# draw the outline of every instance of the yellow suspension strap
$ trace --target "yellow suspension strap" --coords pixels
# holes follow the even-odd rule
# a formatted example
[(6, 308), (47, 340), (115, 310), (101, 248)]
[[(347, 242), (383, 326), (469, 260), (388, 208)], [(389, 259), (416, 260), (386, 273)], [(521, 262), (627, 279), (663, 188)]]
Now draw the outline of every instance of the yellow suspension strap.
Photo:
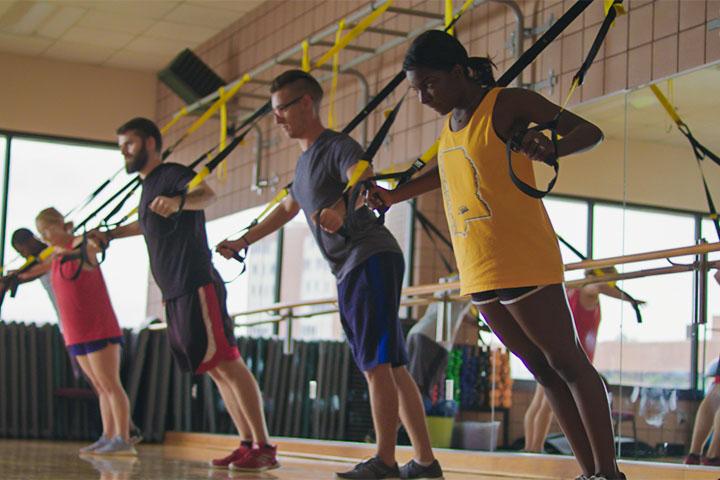
[(392, 4), (394, 0), (388, 0), (381, 6), (366, 17), (346, 34), (332, 47), (315, 62), (312, 68), (317, 68), (323, 65), (332, 59), (335, 54), (342, 50), (375, 22)]
[(445, 24), (446, 29), (445, 30), (447, 33), (454, 36), (454, 27), (448, 27), (452, 21), (454, 16), (453, 13), (453, 0), (445, 0), (444, 16)]
[(235, 85), (223, 94), (219, 94), (219, 98), (197, 119), (194, 121), (178, 139), (178, 140), (164, 151), (162, 155), (163, 160), (170, 156), (175, 149), (189, 136), (196, 131), (210, 119), (214, 115), (220, 110), (220, 108), (224, 105), (236, 95), (242, 86), (249, 82), (251, 78), (249, 74), (245, 74)]
[[(334, 110), (337, 87), (338, 83), (339, 67), (339, 63), (340, 51), (333, 56), (332, 73), (331, 86), (329, 98), (328, 121), (328, 129), (334, 129), (335, 122), (334, 115)], [(337, 33), (336, 31), (335, 45), (338, 45), (345, 27), (345, 19), (342, 19), (339, 23)]]
[(161, 128), (161, 134), (165, 135), (178, 121), (189, 113), (189, 112), (186, 106), (183, 106), (178, 112), (174, 114), (170, 122)]
[(649, 86), (658, 100), (677, 127), (680, 132), (684, 135), (690, 144), (693, 150), (701, 177), (708, 207), (710, 212), (710, 218), (712, 221), (719, 239), (720, 239), (720, 226), (717, 209), (713, 200), (703, 168), (702, 161), (708, 158), (718, 165), (720, 165), (720, 157), (699, 142), (693, 135), (686, 123), (682, 120), (677, 111), (657, 86), (654, 84)]
[(302, 71), (306, 72), (310, 72), (311, 68), (310, 58), (309, 53), (309, 41), (306, 39), (301, 42), (302, 54), (301, 67)]
[(29, 270), (36, 265), (45, 261), (54, 253), (55, 249), (53, 246), (48, 246), (41, 251), (36, 257), (32, 255), (26, 258), (25, 262), (19, 267), (8, 275), (3, 276), (0, 280), (2, 281), (3, 287), (0, 291), (0, 308), (1, 308), (5, 298), (6, 292), (10, 293), (11, 298), (15, 297), (20, 284), (19, 276)]
[[(539, 199), (543, 198), (553, 189), (558, 177), (559, 171), (558, 154), (557, 156), (559, 138), (557, 130), (560, 117), (577, 88), (584, 83), (585, 76), (592, 64), (617, 15), (624, 13), (621, 0), (605, 0), (605, 18), (583, 63), (575, 75), (567, 95), (555, 117), (549, 122), (531, 127), (521, 124), (516, 127), (506, 145), (506, 154), (510, 178), (517, 188), (527, 195)], [(555, 154), (545, 162), (554, 169), (554, 176), (545, 189), (540, 190), (526, 183), (517, 176), (513, 167), (512, 151), (520, 151), (523, 138), (530, 131), (549, 131)], [(583, 11), (591, 2), (581, 0), (577, 3), (536, 42), (523, 56), (534, 57), (527, 54), (537, 47), (543, 48), (556, 37), (546, 39), (547, 35), (554, 31), (558, 34), (568, 26), (576, 17), (567, 16), (573, 11)], [(520, 71), (531, 62), (520, 62), (522, 58), (515, 64), (520, 63)], [(503, 76), (497, 83), (502, 85)], [(508, 71), (513, 70), (514, 66)]]
[[(643, 319), (639, 308), (640, 304), (636, 299), (624, 290), (617, 286), (616, 281), (606, 282), (617, 291), (624, 295), (630, 303), (636, 315), (636, 319), (638, 323), (642, 323)], [(583, 261), (590, 259), (582, 253), (560, 235), (556, 233), (557, 239)], [(593, 275), (600, 277), (608, 274), (601, 269), (593, 269)]]
[[(227, 119), (227, 102), (220, 106), (220, 125), (219, 150), (223, 150), (225, 148), (227, 139), (227, 130), (228, 126)], [(217, 179), (224, 183), (227, 179), (227, 161), (223, 161), (218, 167), (217, 172)], [(220, 96), (224, 95), (225, 91), (224, 87), (219, 88)]]

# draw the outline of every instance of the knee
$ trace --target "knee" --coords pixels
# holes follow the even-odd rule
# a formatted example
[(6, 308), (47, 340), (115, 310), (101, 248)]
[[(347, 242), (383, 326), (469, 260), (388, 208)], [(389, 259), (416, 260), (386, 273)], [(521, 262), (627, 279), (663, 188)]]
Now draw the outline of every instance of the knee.
[(393, 374), (390, 364), (382, 364), (376, 366), (371, 369), (364, 372), (368, 382), (383, 381), (393, 379)]
[(565, 382), (570, 383), (575, 381), (582, 373), (583, 369), (590, 366), (589, 360), (579, 346), (567, 350), (554, 352), (548, 356), (548, 362), (551, 367)]
[(103, 394), (108, 395), (116, 395), (120, 393), (124, 394), (124, 390), (120, 382), (119, 378), (115, 378), (111, 376), (97, 376), (97, 387)]
[(541, 352), (525, 355), (519, 355), (526, 367), (533, 375), (540, 386), (545, 387), (549, 384), (556, 375), (546, 358)]

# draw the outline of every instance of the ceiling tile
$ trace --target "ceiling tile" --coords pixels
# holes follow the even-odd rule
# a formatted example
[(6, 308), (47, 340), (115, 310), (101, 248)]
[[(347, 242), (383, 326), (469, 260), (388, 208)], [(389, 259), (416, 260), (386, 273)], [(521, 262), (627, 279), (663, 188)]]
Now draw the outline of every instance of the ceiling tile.
[(230, 10), (241, 13), (248, 12), (264, 2), (261, 1), (249, 0), (189, 0), (184, 3), (189, 5), (216, 9)]
[(142, 35), (131, 41), (124, 49), (128, 51), (140, 53), (145, 53), (145, 52), (158, 55), (175, 55), (188, 46), (188, 42), (181, 39), (172, 40), (166, 39), (154, 38), (146, 35)]
[(80, 43), (60, 40), (54, 44), (44, 52), (43, 56), (58, 59), (70, 61), (94, 64), (99, 64), (103, 62), (113, 54), (115, 50), (112, 48), (90, 43)]
[(94, 64), (104, 64), (144, 70), (159, 70), (184, 48), (193, 47), (211, 38), (266, 0), (0, 0), (0, 50), (29, 55), (36, 55)]
[(102, 30), (98, 29), (76, 26), (69, 30), (63, 35), (62, 40), (71, 42), (86, 43), (116, 49), (122, 48), (129, 43), (136, 36), (128, 33)]
[(232, 12), (215, 8), (187, 4), (183, 4), (175, 9), (165, 17), (165, 20), (181, 23), (185, 23), (193, 25), (198, 25), (210, 27), (220, 31), (223, 27), (228, 25), (237, 19), (236, 12)]
[(2, 0), (4, 1), (0, 1), (0, 18), (14, 5), (18, 3), (18, 0)]
[(54, 12), (59, 9), (59, 5), (48, 2), (40, 2), (36, 3), (30, 2), (15, 2), (0, 18), (0, 30), (8, 33), (24, 35), (29, 35), (34, 33), (45, 21), (49, 19)]
[(155, 19), (136, 17), (121, 14), (104, 12), (96, 10), (90, 10), (78, 23), (78, 25), (88, 27), (127, 33), (137, 35), (146, 31), (155, 23)]
[(47, 49), (53, 42), (52, 40), (35, 37), (8, 34), (0, 32), (0, 50), (2, 51), (27, 55), (38, 55)]
[(63, 6), (43, 24), (37, 29), (37, 33), (39, 36), (56, 39), (61, 37), (68, 29), (78, 22), (81, 17), (87, 12), (87, 10), (79, 7), (69, 6)]
[(151, 36), (155, 38), (161, 38), (174, 40), (181, 39), (185, 40), (190, 44), (198, 44), (213, 37), (217, 33), (214, 29), (207, 27), (163, 21), (159, 21), (147, 32), (147, 36)]
[(173, 55), (158, 55), (146, 53), (142, 54), (123, 50), (112, 55), (109, 59), (104, 62), (104, 65), (121, 68), (126, 68), (135, 70), (150, 71), (158, 71), (169, 63)]
[(70, 2), (65, 0), (64, 3), (83, 7), (99, 11), (127, 16), (131, 17), (142, 18), (158, 19), (162, 18), (183, 2), (175, 0), (149, 0), (145, 1), (131, 0), (76, 1)]

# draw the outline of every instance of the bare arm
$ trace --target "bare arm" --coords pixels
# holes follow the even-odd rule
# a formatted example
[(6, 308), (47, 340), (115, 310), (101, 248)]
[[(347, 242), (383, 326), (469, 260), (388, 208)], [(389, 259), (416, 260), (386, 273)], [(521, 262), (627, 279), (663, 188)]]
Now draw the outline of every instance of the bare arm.
[(175, 196), (171, 197), (165, 196), (159, 196), (152, 200), (148, 206), (151, 211), (166, 218), (183, 210), (194, 211), (204, 210), (215, 201), (216, 196), (213, 190), (203, 181), (195, 188), (186, 194), (183, 202), (182, 196)]
[(39, 263), (38, 263), (31, 267), (23, 273), (18, 274), (18, 278), (20, 281), (20, 283), (26, 283), (34, 280), (41, 277), (50, 271), (52, 264), (49, 258), (44, 261)]
[(300, 209), (300, 205), (289, 194), (270, 214), (240, 238), (236, 240), (225, 240), (219, 243), (216, 247), (216, 251), (226, 258), (232, 258), (235, 253), (243, 249), (276, 231), (281, 228), (296, 216)]
[(373, 208), (389, 207), (394, 204), (399, 203), (439, 188), (441, 184), (438, 167), (436, 166), (426, 173), (400, 186), (393, 190), (388, 190), (378, 186), (374, 186), (369, 193), (367, 200), (368, 205)]
[[(505, 89), (499, 94), (493, 114), (493, 122), (497, 135), (506, 142), (510, 139), (517, 128), (526, 128), (531, 124), (545, 124), (555, 119), (562, 109), (538, 93), (529, 90), (516, 88)], [(558, 134), (562, 137), (558, 140), (557, 156), (566, 156), (592, 148), (604, 138), (602, 132), (598, 127), (565, 109), (560, 116), (557, 127)], [(527, 133), (523, 139), (521, 150), (533, 159), (543, 161), (554, 154), (554, 149), (549, 139), (543, 133), (531, 131)]]
[[(312, 220), (316, 223), (320, 222), (322, 229), (330, 233), (335, 233), (343, 226), (346, 213), (346, 208), (344, 198), (342, 195), (337, 201), (330, 206), (322, 209), (320, 212), (315, 212), (312, 216)], [(375, 175), (371, 164), (361, 175), (358, 180), (358, 184)], [(346, 177), (351, 178), (357, 165), (354, 164), (346, 170)], [(354, 208), (357, 209), (364, 206), (364, 201), (362, 196), (358, 196), (357, 202)]]

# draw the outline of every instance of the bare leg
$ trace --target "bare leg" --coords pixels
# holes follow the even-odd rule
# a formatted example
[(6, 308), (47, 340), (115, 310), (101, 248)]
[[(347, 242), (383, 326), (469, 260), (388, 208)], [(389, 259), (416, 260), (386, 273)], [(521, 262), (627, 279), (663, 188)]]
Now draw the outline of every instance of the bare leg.
[(418, 387), (406, 368), (404, 366), (392, 369), (399, 396), (399, 412), (400, 418), (408, 433), (414, 450), (415, 459), (422, 464), (430, 464), (434, 459), (429, 434), (425, 420), (425, 415), (424, 408)]
[(98, 397), (102, 424), (103, 428), (103, 435), (107, 438), (111, 438), (118, 434), (115, 430), (115, 424), (107, 395), (101, 389), (98, 381), (94, 376), (90, 364), (85, 355), (80, 355), (75, 357), (83, 372), (92, 385)]
[(111, 344), (100, 350), (89, 354), (86, 357), (89, 362), (94, 376), (98, 381), (101, 389), (107, 393), (109, 404), (113, 415), (114, 429), (114, 434), (122, 437), (125, 442), (129, 442), (129, 400), (120, 380), (119, 374), (120, 360), (120, 345), (116, 344)]
[(208, 372), (218, 388), (220, 394), (231, 418), (239, 434), (241, 441), (252, 441), (253, 436), (251, 428), (244, 414), (240, 405), (240, 401), (234, 393), (230, 384), (215, 370)]
[(696, 415), (690, 449), (688, 453), (700, 455), (702, 452), (702, 448), (706, 441), (713, 426), (715, 413), (720, 407), (720, 385), (716, 384), (701, 402)]
[(235, 360), (220, 362), (210, 373), (213, 378), (219, 376), (224, 379), (227, 387), (232, 393), (240, 407), (240, 411), (244, 413), (245, 425), (240, 422), (236, 425), (241, 435), (245, 435), (244, 430), (249, 429), (252, 434), (252, 440), (259, 444), (269, 444), (269, 436), (266, 425), (261, 393), (255, 379), (241, 358)]
[[(584, 474), (589, 476), (596, 473), (593, 453), (574, 399), (566, 383), (550, 365), (546, 357), (519, 325), (515, 318), (506, 307), (497, 302), (479, 306), (482, 314), (488, 324), (499, 338), (513, 353), (519, 357), (543, 387), (559, 420), (561, 426), (572, 448), (576, 458)], [(531, 298), (541, 292), (536, 292)]]
[(368, 382), (373, 422), (377, 438), (377, 455), (386, 465), (391, 466), (396, 463), (395, 452), (397, 433), (397, 427), (399, 420), (399, 410), (398, 389), (390, 364), (382, 364), (364, 373)]
[(568, 306), (563, 285), (550, 285), (521, 300), (506, 307), (530, 340), (541, 350), (551, 367), (561, 379), (565, 386), (543, 383), (554, 411), (567, 434), (566, 408), (570, 408), (557, 393), (563, 388), (569, 388), (582, 423), (575, 428), (584, 428), (592, 450), (596, 472), (614, 479), (618, 476), (610, 411), (605, 387), (599, 375), (588, 359), (577, 339), (571, 314)]
[(552, 408), (546, 396), (543, 394), (543, 400), (536, 416), (534, 429), (536, 433), (536, 437), (535, 440), (538, 451), (542, 451), (546, 439), (548, 435), (553, 418)]
[(708, 448), (707, 453), (707, 458), (716, 458), (720, 457), (720, 409), (717, 409), (714, 416), (713, 429), (714, 434), (711, 442)]
[(523, 420), (525, 439), (524, 452), (540, 453), (543, 449), (537, 445), (535, 426), (535, 420), (544, 398), (544, 394), (542, 386), (537, 383), (534, 395), (529, 406), (525, 413)]

